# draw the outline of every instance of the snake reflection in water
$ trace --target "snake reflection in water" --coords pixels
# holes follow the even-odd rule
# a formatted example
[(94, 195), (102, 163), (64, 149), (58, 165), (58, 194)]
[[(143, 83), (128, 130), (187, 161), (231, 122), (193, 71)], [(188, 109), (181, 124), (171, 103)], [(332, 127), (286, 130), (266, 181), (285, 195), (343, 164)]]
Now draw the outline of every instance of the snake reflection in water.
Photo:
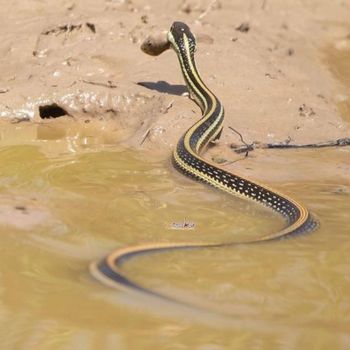
[(128, 247), (115, 250), (101, 261), (92, 263), (89, 270), (96, 279), (109, 286), (130, 291), (135, 291), (184, 304), (188, 304), (184, 301), (179, 300), (145, 287), (134, 281), (123, 273), (122, 266), (128, 259), (143, 255), (177, 250), (205, 248), (215, 248), (246, 243), (256, 243), (280, 238), (293, 234), (309, 232), (317, 228), (317, 223), (306, 208), (293, 199), (265, 186), (222, 169), (202, 158), (201, 154), (210, 141), (214, 141), (220, 137), (222, 131), (224, 116), (224, 109), (220, 102), (204, 83), (198, 73), (194, 59), (194, 55), (196, 48), (196, 41), (188, 26), (181, 22), (174, 22), (167, 36), (171, 48), (176, 52), (185, 81), (191, 97), (198, 105), (202, 112), (202, 118), (189, 128), (180, 139), (174, 151), (172, 160), (175, 168), (187, 176), (215, 187), (227, 193), (245, 198), (270, 208), (285, 218), (286, 222), (286, 227), (280, 231), (255, 238), (234, 242), (210, 243), (206, 242), (162, 243), (153, 243)]

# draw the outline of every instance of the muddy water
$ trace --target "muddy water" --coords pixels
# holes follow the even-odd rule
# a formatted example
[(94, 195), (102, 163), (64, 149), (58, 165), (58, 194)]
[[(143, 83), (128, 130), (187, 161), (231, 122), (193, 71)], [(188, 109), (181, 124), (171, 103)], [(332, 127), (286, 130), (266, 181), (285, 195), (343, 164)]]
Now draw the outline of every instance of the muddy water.
[[(344, 181), (274, 184), (280, 189), (293, 195), (307, 205), (321, 220), (321, 228), (313, 234), (265, 244), (186, 252), (177, 252), (141, 257), (125, 265), (125, 270), (141, 283), (178, 299), (189, 301), (199, 308), (182, 307), (106, 288), (91, 278), (87, 268), (90, 261), (100, 258), (116, 247), (144, 242), (205, 240), (215, 242), (232, 240), (265, 233), (279, 228), (282, 223), (279, 218), (262, 209), (240, 200), (235, 200), (186, 179), (173, 171), (168, 160), (154, 159), (147, 154), (123, 149), (102, 134), (73, 130), (69, 133), (54, 125), (54, 120), (48, 132), (40, 126), (23, 123), (2, 128), (0, 155), (0, 349), (241, 349), (348, 349), (350, 345), (350, 273), (349, 240), (350, 182)], [(193, 230), (172, 230), (172, 222), (192, 221), (195, 225)], [(343, 156), (347, 149), (335, 149), (327, 152), (330, 157)]]

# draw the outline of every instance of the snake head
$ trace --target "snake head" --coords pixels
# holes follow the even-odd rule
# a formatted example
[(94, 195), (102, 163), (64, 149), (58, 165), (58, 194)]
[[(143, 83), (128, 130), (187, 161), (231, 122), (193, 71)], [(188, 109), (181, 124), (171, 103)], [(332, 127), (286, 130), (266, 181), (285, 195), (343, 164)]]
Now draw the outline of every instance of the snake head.
[(168, 39), (174, 50), (181, 54), (186, 54), (188, 48), (191, 55), (193, 55), (196, 50), (196, 41), (195, 37), (188, 26), (182, 22), (174, 22), (171, 27), (168, 33)]

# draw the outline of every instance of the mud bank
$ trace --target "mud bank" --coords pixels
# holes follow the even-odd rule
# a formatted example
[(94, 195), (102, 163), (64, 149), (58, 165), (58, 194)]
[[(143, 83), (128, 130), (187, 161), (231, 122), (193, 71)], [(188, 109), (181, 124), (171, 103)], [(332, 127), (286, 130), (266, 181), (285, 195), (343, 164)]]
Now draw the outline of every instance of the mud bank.
[(121, 142), (128, 147), (147, 150), (167, 156), (183, 131), (199, 117), (199, 109), (182, 94), (186, 91), (174, 52), (168, 51), (158, 57), (148, 57), (138, 47), (147, 34), (160, 30), (167, 30), (174, 20), (181, 20), (188, 23), (198, 38), (197, 62), (203, 78), (221, 99), (226, 109), (226, 126), (219, 145), (211, 150), (212, 154), (230, 154), (230, 143), (239, 142), (239, 137), (226, 127), (231, 126), (240, 131), (246, 141), (279, 142), (288, 138), (296, 142), (318, 142), (350, 136), (349, 125), (341, 115), (339, 104), (347, 98), (345, 87), (332, 74), (327, 64), (327, 52), (334, 50), (348, 50), (350, 45), (348, 21), (350, 14), (350, 3), (342, 1), (332, 2), (313, 0), (299, 2), (270, 0), (253, 2), (241, 1), (124, 1), (99, 0), (95, 1), (33, 1), (9, 3), (1, 0), (3, 17), (0, 26), (3, 39), (0, 45), (0, 116), (5, 120), (13, 122), (24, 121), (31, 123), (57, 123), (57, 118), (66, 119), (65, 123), (75, 125), (94, 122), (94, 130), (115, 134), (115, 142)]

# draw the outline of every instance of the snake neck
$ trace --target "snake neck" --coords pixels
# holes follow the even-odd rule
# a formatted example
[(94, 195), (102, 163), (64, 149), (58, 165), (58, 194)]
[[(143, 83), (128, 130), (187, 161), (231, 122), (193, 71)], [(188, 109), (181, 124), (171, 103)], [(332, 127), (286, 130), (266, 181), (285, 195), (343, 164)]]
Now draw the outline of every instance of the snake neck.
[(186, 148), (191, 150), (194, 154), (199, 155), (205, 148), (209, 142), (219, 137), (221, 132), (224, 118), (224, 109), (220, 102), (217, 98), (202, 80), (196, 66), (194, 58), (194, 53), (189, 44), (186, 45), (186, 40), (184, 40), (184, 47), (179, 50), (175, 50), (177, 54), (184, 79), (187, 87), (190, 93), (190, 97), (195, 101), (200, 108), (203, 116), (185, 132), (184, 137), (180, 139), (179, 143), (183, 143)]

